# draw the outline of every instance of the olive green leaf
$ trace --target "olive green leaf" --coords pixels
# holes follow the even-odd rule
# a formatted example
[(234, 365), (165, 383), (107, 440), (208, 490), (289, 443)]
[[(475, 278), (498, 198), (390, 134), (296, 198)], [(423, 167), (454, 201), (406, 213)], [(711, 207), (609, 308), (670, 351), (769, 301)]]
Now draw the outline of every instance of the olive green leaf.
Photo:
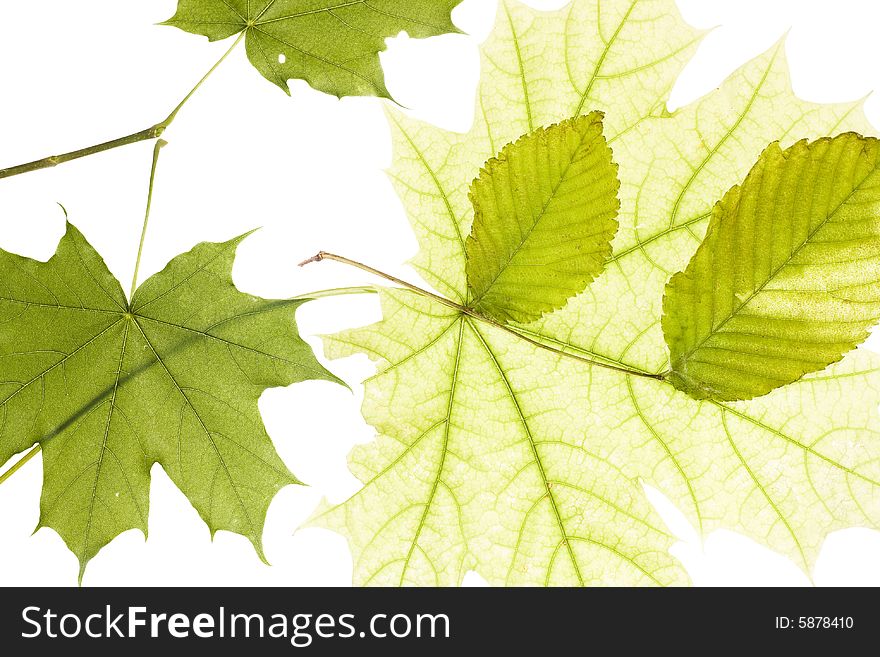
[(664, 302), (663, 328), (671, 355), (671, 383), (694, 397), (733, 400), (757, 397), (837, 361), (863, 341), (880, 315), (880, 141), (848, 133), (832, 138), (798, 142), (783, 152), (778, 143), (768, 146), (741, 186), (734, 186), (714, 208), (705, 239), (686, 268), (671, 278)]
[(617, 195), (619, 184), (611, 152), (602, 133), (602, 113), (594, 112), (533, 132), (504, 147), (498, 157), (490, 160), (472, 185), (471, 197), (475, 210), (473, 226), (466, 243), (468, 283), (473, 297), (473, 308), (499, 319), (523, 322), (537, 319), (545, 312), (559, 308), (571, 297), (581, 292), (601, 270), (611, 253), (611, 242), (617, 227), (615, 219), (619, 206)]
[[(324, 505), (313, 523), (345, 534), (353, 552), (356, 583), (459, 585), (469, 569), (495, 584), (667, 584), (686, 580), (666, 550), (670, 541), (640, 488), (642, 483), (655, 487), (675, 504), (702, 535), (719, 528), (738, 531), (794, 559), (804, 570), (811, 570), (828, 533), (848, 526), (880, 527), (880, 359), (857, 350), (826, 369), (750, 401), (696, 400), (661, 379), (670, 361), (661, 326), (663, 294), (670, 276), (686, 267), (702, 239), (716, 200), (744, 178), (766, 145), (778, 139), (783, 145), (845, 131), (872, 132), (858, 102), (827, 105), (804, 102), (792, 93), (782, 43), (735, 72), (717, 91), (672, 113), (663, 104), (700, 36), (681, 23), (673, 0), (576, 0), (557, 12), (537, 12), (510, 0), (502, 0), (495, 31), (483, 48), (483, 73), (473, 129), (465, 135), (451, 133), (390, 110), (396, 155), (390, 172), (422, 247), (413, 264), (423, 279), (444, 297), (462, 306), (468, 303), (466, 239), (474, 219), (468, 187), (486, 161), (518, 136), (594, 109), (605, 111), (604, 130), (619, 169), (621, 205), (611, 261), (593, 283), (561, 308), (529, 324), (496, 325), (402, 290), (383, 292), (383, 321), (327, 339), (328, 356), (368, 355), (376, 361), (378, 373), (365, 382), (364, 416), (377, 430), (376, 441), (353, 450), (350, 467), (365, 486), (342, 505)], [(627, 373), (584, 363), (586, 359), (634, 371)]]
[(451, 12), (462, 0), (273, 0), (179, 0), (176, 14), (163, 24), (208, 37), (212, 41), (225, 39), (244, 31), (247, 54), (252, 65), (267, 79), (289, 94), (288, 79), (303, 79), (317, 90), (337, 96), (376, 96), (389, 98), (378, 54), (385, 49), (385, 39), (405, 31), (415, 39), (458, 31), (451, 19)]
[(39, 526), (56, 530), (79, 560), (81, 577), (89, 560), (118, 534), (131, 528), (147, 532), (151, 464), (159, 462), (212, 530), (228, 530), (248, 537), (262, 558), (261, 536), (266, 512), (278, 489), (298, 482), (278, 456), (259, 416), (257, 401), (264, 389), (310, 379), (334, 380), (297, 334), (294, 312), (303, 301), (270, 301), (238, 292), (230, 278), (235, 251), (243, 236), (222, 244), (204, 243), (173, 259), (164, 270), (143, 283), (129, 304), (119, 284), (79, 231), (70, 224), (53, 257), (44, 263), (0, 250), (0, 361), (3, 379), (0, 383), (0, 463), (39, 442), (44, 453), (44, 479)]

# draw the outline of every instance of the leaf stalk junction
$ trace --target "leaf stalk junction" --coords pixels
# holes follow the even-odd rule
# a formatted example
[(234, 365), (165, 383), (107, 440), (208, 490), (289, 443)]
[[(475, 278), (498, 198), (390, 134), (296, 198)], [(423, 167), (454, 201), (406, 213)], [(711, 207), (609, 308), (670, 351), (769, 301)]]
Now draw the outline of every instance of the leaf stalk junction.
[(51, 156), (30, 162), (6, 168), (0, 170), (0, 179), (11, 177), (30, 172), (53, 167), (68, 162), (124, 146), (160, 138), (168, 127), (173, 123), (179, 113), (187, 103), (236, 48), (245, 36), (243, 32), (225, 53), (199, 81), (163, 121), (147, 128), (129, 135), (70, 152)]
[(602, 362), (546, 344), (530, 336), (514, 325), (503, 324), (471, 308), (460, 304), (360, 262), (332, 253), (321, 251), (314, 256), (300, 263), (300, 267), (326, 260), (334, 261), (364, 271), (443, 305), (469, 317), (515, 336), (533, 346), (587, 364), (639, 377), (652, 379), (666, 382), (667, 373), (653, 373), (633, 368)]

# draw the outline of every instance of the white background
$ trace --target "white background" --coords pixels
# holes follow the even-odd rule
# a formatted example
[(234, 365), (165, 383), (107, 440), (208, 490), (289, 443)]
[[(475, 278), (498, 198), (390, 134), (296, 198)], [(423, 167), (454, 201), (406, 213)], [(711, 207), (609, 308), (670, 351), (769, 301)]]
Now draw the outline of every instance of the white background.
[[(381, 101), (370, 99), (335, 100), (294, 82), (290, 99), (252, 70), (240, 48), (189, 104), (166, 134), (141, 280), (199, 241), (226, 239), (259, 225), (264, 228), (241, 246), (234, 277), (241, 290), (267, 297), (285, 297), (313, 290), (375, 282), (332, 262), (300, 270), (296, 263), (322, 249), (349, 255), (411, 280), (417, 277), (402, 265), (418, 248), (401, 206), (383, 172), (392, 154)], [(160, 121), (228, 46), (153, 24), (172, 16), (176, 1), (42, 0), (38, 3), (2, 0), (3, 30), (0, 46), (0, 166), (11, 165), (131, 133)], [(326, 383), (306, 383), (265, 392), (260, 405), (267, 428), (283, 458), (309, 487), (286, 488), (270, 507), (264, 542), (272, 568), (262, 565), (245, 539), (221, 531), (213, 542), (194, 510), (157, 465), (153, 470), (149, 542), (131, 531), (112, 542), (88, 567), (85, 585), (349, 585), (352, 570), (345, 539), (324, 530), (296, 530), (324, 495), (341, 502), (359, 486), (346, 469), (345, 457), (353, 443), (369, 441), (374, 433), (359, 416), (360, 382), (373, 369), (361, 356), (331, 366), (352, 384), (356, 394)], [(796, 92), (804, 99), (829, 102), (856, 99), (880, 87), (879, 3), (874, 0), (678, 0), (683, 16), (696, 27), (713, 28), (674, 91), (671, 106), (681, 105), (710, 91), (732, 70), (773, 44), (791, 27), (786, 43)], [(45, 171), (0, 181), (0, 248), (47, 260), (64, 229), (60, 202), (128, 290), (141, 225), (152, 144), (146, 142)], [(495, 0), (466, 0), (453, 16), (469, 36), (451, 35), (424, 41), (395, 38), (383, 58), (391, 92), (416, 116), (460, 132), (469, 127), (478, 75), (478, 47), (493, 23)], [(43, 529), (35, 535), (42, 470), (37, 458), (0, 488), (0, 585), (75, 585), (77, 562), (54, 532)], [(663, 516), (682, 541), (673, 549), (698, 585), (810, 585), (810, 581), (793, 563), (729, 531), (712, 533), (703, 543), (670, 504), (654, 495)], [(854, 529), (834, 533), (825, 544), (812, 580), (817, 585), (880, 585), (880, 532)], [(301, 330), (308, 337), (374, 321), (379, 317), (376, 299), (349, 297), (313, 303), (299, 312)], [(869, 118), (880, 128), (880, 98), (868, 99)], [(565, 0), (528, 0), (535, 7), (558, 8)], [(471, 572), (467, 584), (483, 583)]]

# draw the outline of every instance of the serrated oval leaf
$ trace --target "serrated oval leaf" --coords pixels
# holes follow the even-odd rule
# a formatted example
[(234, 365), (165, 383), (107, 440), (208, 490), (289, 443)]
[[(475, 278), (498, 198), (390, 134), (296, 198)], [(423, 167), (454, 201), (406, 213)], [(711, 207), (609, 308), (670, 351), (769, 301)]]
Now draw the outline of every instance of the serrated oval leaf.
[(669, 283), (664, 301), (663, 329), (671, 355), (671, 383), (695, 397), (733, 400), (754, 398), (828, 366), (863, 341), (880, 315), (880, 141), (847, 133), (831, 138), (799, 142), (785, 151), (775, 142), (766, 149), (741, 186), (734, 186), (714, 208), (706, 238), (684, 271), (674, 275)]
[(600, 272), (611, 253), (611, 243), (617, 228), (616, 215), (619, 208), (617, 169), (603, 134), (602, 112), (593, 112), (533, 132), (506, 146), (497, 157), (490, 160), (472, 185), (471, 196), (475, 211), (474, 223), (466, 244), (468, 281), (475, 309), (503, 321), (528, 322), (563, 306), (569, 298), (581, 292)]
[(164, 24), (216, 40), (224, 39), (244, 31), (248, 58), (254, 67), (267, 79), (289, 94), (288, 79), (303, 79), (316, 89), (336, 96), (371, 95), (389, 98), (378, 54), (385, 49), (385, 39), (406, 31), (411, 37), (420, 38), (458, 31), (451, 20), (451, 12), (462, 0), (374, 0), (370, 2), (342, 0), (179, 0), (176, 14)]

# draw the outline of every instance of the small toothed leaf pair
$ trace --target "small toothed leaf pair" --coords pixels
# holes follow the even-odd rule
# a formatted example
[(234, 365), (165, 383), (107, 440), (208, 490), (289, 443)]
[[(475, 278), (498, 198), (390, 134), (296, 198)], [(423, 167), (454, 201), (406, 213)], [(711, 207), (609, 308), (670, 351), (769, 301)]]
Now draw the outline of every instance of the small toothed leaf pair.
[(318, 363), (307, 344), (298, 337), (294, 312), (304, 301), (266, 300), (239, 292), (232, 283), (231, 272), (236, 247), (244, 237), (220, 244), (205, 243), (173, 259), (164, 270), (143, 283), (130, 301), (104, 263), (78, 230), (69, 224), (53, 258), (44, 263), (0, 250), (0, 360), (3, 375), (0, 384), (0, 464), (38, 442), (42, 447), (45, 468), (39, 525), (56, 530), (80, 561), (80, 580), (89, 560), (119, 533), (136, 528), (147, 534), (151, 466), (158, 462), (212, 530), (228, 530), (248, 537), (262, 558), (262, 530), (269, 503), (282, 487), (299, 482), (279, 458), (260, 419), (257, 402), (264, 389), (307, 380), (338, 381)]
[[(684, 271), (670, 278), (665, 298), (664, 330), (671, 355), (670, 383), (695, 397), (733, 401), (762, 395), (834, 363), (865, 339), (880, 316), (880, 151), (877, 140), (849, 133), (809, 143), (804, 140), (783, 151), (777, 142), (769, 146), (742, 184), (733, 187), (715, 207), (704, 241)], [(523, 136), (489, 161), (473, 184), (474, 222), (466, 247), (470, 304), (477, 310), (502, 321), (527, 323), (563, 306), (600, 273), (611, 254), (618, 208), (616, 167), (602, 132), (601, 113), (594, 112)]]

